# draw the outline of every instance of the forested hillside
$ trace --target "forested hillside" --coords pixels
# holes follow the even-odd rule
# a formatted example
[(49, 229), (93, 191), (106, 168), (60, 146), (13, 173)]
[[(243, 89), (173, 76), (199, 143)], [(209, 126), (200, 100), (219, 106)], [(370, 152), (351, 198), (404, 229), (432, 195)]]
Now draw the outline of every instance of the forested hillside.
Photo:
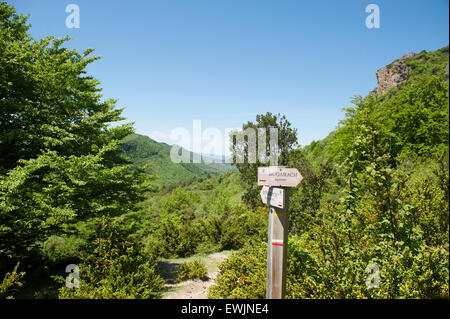
[[(428, 103), (438, 103), (435, 101), (421, 100), (418, 94), (444, 94), (441, 98), (445, 102), (445, 88), (434, 88), (436, 82), (445, 82), (440, 85), (448, 84), (449, 74), (449, 47), (447, 46), (434, 52), (427, 52), (423, 51), (416, 55), (402, 59), (405, 65), (410, 68), (399, 95), (397, 87), (392, 87), (390, 91), (385, 94), (379, 96), (371, 94), (365, 97), (364, 101), (371, 99), (372, 106), (370, 111), (373, 121), (377, 121), (378, 129), (388, 136), (397, 137), (397, 141), (390, 139), (391, 147), (400, 148), (407, 148), (415, 144), (414, 149), (428, 149), (445, 142), (448, 121), (445, 120), (445, 114), (449, 114), (444, 104), (437, 107)], [(338, 134), (342, 134), (350, 124), (347, 120), (340, 124), (340, 128), (332, 132), (322, 140), (313, 142), (305, 148), (307, 158), (312, 162), (318, 163), (331, 158), (339, 163), (337, 157), (339, 145), (336, 141)], [(357, 105), (362, 102), (361, 96), (355, 96), (353, 102)], [(382, 69), (391, 69), (396, 60)], [(353, 108), (345, 108), (346, 112), (355, 112)], [(353, 119), (353, 113), (348, 113), (347, 119)], [(399, 134), (400, 127), (404, 132), (400, 138)], [(427, 79), (429, 81), (428, 88), (425, 83)], [(357, 117), (362, 118), (362, 113)], [(415, 85), (421, 85), (417, 89)]]
[[(0, 247), (0, 298), (161, 298), (165, 276), (156, 265), (164, 258), (184, 257), (226, 250), (237, 250), (222, 263), (215, 283), (209, 291), (209, 298), (265, 298), (267, 247), (267, 207), (262, 205), (257, 184), (257, 168), (265, 163), (237, 163), (233, 172), (228, 165), (176, 164), (170, 161), (168, 146), (135, 133), (131, 124), (111, 125), (124, 119), (114, 100), (104, 100), (98, 80), (87, 74), (87, 66), (96, 60), (91, 49), (80, 52), (65, 47), (68, 39), (45, 38), (37, 41), (30, 36), (27, 19), (6, 2), (0, 2)], [(279, 128), (278, 165), (297, 168), (305, 178), (297, 187), (290, 189), (287, 298), (449, 298), (449, 46), (436, 51), (408, 54), (379, 70), (379, 87), (365, 97), (356, 95), (351, 101), (353, 106), (344, 108), (345, 118), (328, 137), (302, 148), (297, 143), (302, 128), (294, 128), (285, 115), (263, 112), (244, 124), (242, 128)], [(178, 279), (200, 277), (205, 265), (195, 262), (177, 269)], [(380, 270), (379, 287), (367, 289), (368, 265), (375, 265)], [(68, 267), (79, 274), (79, 282), (67, 281)], [(397, 72), (402, 72), (401, 77), (389, 77)], [(244, 139), (238, 147), (247, 147)]]
[(145, 172), (156, 177), (155, 183), (163, 185), (167, 185), (196, 178), (214, 175), (221, 173), (235, 170), (235, 168), (229, 164), (223, 163), (205, 163), (205, 159), (200, 163), (173, 163), (170, 158), (170, 154), (171, 146), (164, 143), (159, 143), (146, 136), (137, 134), (133, 134), (124, 138), (122, 147), (125, 151), (125, 155), (132, 160), (132, 168), (137, 168), (146, 165)]

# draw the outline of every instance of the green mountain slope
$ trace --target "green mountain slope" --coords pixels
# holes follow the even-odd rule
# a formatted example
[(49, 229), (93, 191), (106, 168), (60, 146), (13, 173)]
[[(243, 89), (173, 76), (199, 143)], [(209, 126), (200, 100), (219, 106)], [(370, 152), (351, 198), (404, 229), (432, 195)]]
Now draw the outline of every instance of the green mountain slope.
[(145, 172), (157, 177), (156, 184), (166, 185), (188, 180), (197, 177), (206, 177), (209, 175), (215, 175), (221, 173), (236, 170), (230, 164), (220, 163), (175, 163), (170, 160), (170, 152), (171, 146), (164, 143), (159, 143), (146, 136), (137, 134), (133, 134), (126, 137), (123, 141), (123, 147), (127, 156), (132, 160), (134, 168), (149, 164)]
[[(398, 156), (402, 151), (408, 150), (418, 154), (429, 152), (438, 145), (448, 145), (448, 101), (445, 96), (449, 79), (449, 46), (430, 52), (423, 51), (417, 54), (410, 53), (380, 69), (377, 73), (378, 87), (371, 92), (366, 97), (354, 96), (354, 105), (363, 104), (367, 106), (360, 108), (343, 108), (351, 118), (353, 122), (341, 121), (339, 127), (322, 140), (315, 141), (304, 147), (306, 158), (315, 165), (327, 160), (332, 160), (340, 163), (347, 147), (341, 143), (345, 142), (345, 135), (349, 135), (352, 127), (360, 121), (366, 123), (372, 121), (377, 124), (369, 129), (378, 130), (388, 135), (392, 155)], [(382, 92), (376, 92), (382, 85), (386, 89)]]

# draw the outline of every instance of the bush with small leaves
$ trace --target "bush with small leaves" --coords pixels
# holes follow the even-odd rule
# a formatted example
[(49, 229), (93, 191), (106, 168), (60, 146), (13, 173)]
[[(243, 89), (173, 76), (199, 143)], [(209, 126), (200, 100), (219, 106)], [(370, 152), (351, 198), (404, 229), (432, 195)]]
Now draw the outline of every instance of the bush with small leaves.
[(200, 259), (197, 258), (192, 261), (186, 262), (179, 265), (177, 271), (178, 269), (178, 279), (176, 280), (181, 281), (191, 279), (202, 279), (202, 280), (206, 279), (208, 270), (204, 262)]

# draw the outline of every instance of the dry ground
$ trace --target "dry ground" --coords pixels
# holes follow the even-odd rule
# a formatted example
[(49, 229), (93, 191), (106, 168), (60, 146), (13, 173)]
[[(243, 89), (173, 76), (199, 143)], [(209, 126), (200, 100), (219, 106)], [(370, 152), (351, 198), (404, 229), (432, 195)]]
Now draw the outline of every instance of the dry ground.
[[(224, 251), (202, 256), (195, 256), (187, 258), (171, 259), (165, 260), (158, 263), (158, 267), (162, 273), (162, 275), (165, 280), (163, 299), (207, 299), (207, 291), (210, 286), (214, 284), (214, 281), (218, 273), (218, 264), (227, 258), (233, 251)], [(195, 258), (200, 258), (206, 265), (208, 269), (207, 279), (203, 280), (198, 279), (194, 280), (189, 280), (178, 283), (176, 281), (176, 268), (179, 263), (193, 260)]]

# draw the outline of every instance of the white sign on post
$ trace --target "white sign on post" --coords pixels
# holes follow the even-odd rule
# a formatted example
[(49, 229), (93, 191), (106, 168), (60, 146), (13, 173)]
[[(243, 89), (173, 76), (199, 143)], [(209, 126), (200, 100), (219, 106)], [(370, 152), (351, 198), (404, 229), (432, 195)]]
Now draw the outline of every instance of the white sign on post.
[(284, 208), (284, 189), (280, 188), (273, 187), (267, 186), (263, 186), (262, 190), (261, 190), (260, 194), (262, 201), (264, 204), (268, 204), (268, 202), (270, 206), (281, 208)]
[(290, 187), (294, 187), (298, 185), (303, 178), (297, 169), (293, 168), (289, 168), (273, 166), (268, 167), (258, 167), (258, 186), (269, 186)]

